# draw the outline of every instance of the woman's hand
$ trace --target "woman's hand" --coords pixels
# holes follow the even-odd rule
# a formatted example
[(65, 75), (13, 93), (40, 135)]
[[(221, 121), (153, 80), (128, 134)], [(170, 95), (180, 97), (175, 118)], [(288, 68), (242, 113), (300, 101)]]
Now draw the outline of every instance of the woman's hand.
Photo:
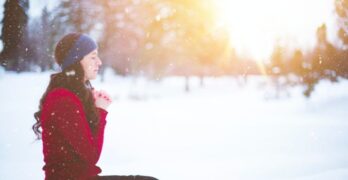
[(108, 107), (112, 102), (112, 100), (109, 94), (102, 90), (98, 91), (93, 89), (92, 91), (94, 99), (95, 99), (95, 103), (96, 107), (102, 108), (102, 109), (106, 110)]

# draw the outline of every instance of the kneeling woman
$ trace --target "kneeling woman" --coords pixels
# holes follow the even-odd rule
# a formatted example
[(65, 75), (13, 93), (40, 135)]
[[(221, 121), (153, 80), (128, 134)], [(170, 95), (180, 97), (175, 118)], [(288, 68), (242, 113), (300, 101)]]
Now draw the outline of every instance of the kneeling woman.
[[(91, 38), (86, 35), (78, 33), (72, 33), (63, 37), (58, 43), (55, 49), (55, 59), (63, 71), (52, 75), (46, 91), (41, 98), (39, 109), (34, 115), (37, 122), (33, 125), (33, 129), (36, 134), (43, 142), (43, 152), (45, 164), (43, 168), (46, 180), (85, 180), (90, 179), (131, 180), (156, 180), (156, 178), (145, 176), (99, 176), (101, 169), (95, 164), (98, 162), (102, 149), (103, 143), (104, 129), (106, 124), (107, 108), (113, 102), (107, 92), (94, 90), (89, 80), (95, 79), (99, 68), (102, 63), (98, 56), (97, 45)], [(41, 126), (42, 132), (39, 129)]]

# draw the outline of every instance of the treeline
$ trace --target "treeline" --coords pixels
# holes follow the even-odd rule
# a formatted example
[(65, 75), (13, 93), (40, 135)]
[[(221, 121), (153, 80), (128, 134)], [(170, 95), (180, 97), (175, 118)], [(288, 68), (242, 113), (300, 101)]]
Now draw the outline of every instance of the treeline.
[(30, 20), (28, 14), (29, 0), (6, 0), (4, 4), (4, 14), (1, 38), (3, 45), (3, 49), (0, 55), (0, 63), (7, 71), (44, 71), (52, 69), (59, 69), (54, 61), (53, 52), (56, 43), (64, 34), (75, 31), (90, 34), (98, 40), (100, 55), (104, 63), (104, 67), (108, 66), (113, 68), (119, 75), (145, 75), (155, 78), (160, 78), (167, 75), (196, 76), (212, 76), (227, 75), (246, 76), (252, 74), (264, 74), (276, 79), (286, 77), (288, 84), (304, 84), (308, 87), (304, 93), (309, 96), (317, 82), (321, 79), (328, 79), (332, 81), (337, 81), (339, 77), (348, 78), (348, 66), (346, 58), (348, 38), (346, 32), (348, 1), (344, 0), (335, 1), (337, 18), (337, 23), (340, 28), (338, 35), (342, 43), (334, 45), (327, 40), (327, 30), (325, 24), (319, 27), (316, 34), (317, 40), (315, 48), (304, 53), (300, 48), (291, 53), (287, 48), (280, 45), (276, 45), (268, 63), (261, 66), (255, 61), (238, 56), (233, 47), (231, 47), (227, 30), (216, 25), (213, 0), (189, 0), (120, 0), (114, 1), (80, 0), (71, 1), (61, 0), (53, 9), (43, 8), (41, 16)]

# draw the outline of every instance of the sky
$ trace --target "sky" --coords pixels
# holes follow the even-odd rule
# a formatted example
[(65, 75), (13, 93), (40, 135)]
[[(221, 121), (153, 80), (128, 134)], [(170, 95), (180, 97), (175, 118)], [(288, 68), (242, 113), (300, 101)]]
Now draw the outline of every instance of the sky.
[(228, 27), (231, 36), (231, 44), (236, 47), (238, 52), (244, 54), (248, 54), (255, 58), (265, 59), (271, 52), (275, 42), (290, 48), (299, 47), (306, 49), (313, 47), (315, 43), (315, 36), (316, 30), (321, 24), (325, 23), (328, 28), (328, 37), (330, 41), (335, 42), (336, 27), (335, 29), (336, 18), (334, 12), (334, 0), (248, 0), (244, 1), (240, 0), (216, 0), (220, 14), (219, 23), (223, 26)]
[[(30, 16), (39, 16), (41, 12), (41, 10), (47, 3), (48, 5), (47, 1), (43, 0), (30, 0), (29, 3), (30, 9), (29, 7), (29, 12)], [(0, 11), (1, 15), (0, 13), (1, 20), (3, 17), (3, 13), (4, 7), (3, 7), (5, 0), (0, 0)]]
[[(337, 32), (336, 23), (336, 19), (334, 11), (334, 0), (245, 0), (215, 0), (219, 13), (217, 24), (227, 27), (230, 35), (230, 42), (232, 46), (236, 48), (237, 52), (241, 55), (262, 60), (267, 59), (270, 55), (276, 42), (290, 49), (299, 47), (304, 50), (310, 50), (315, 44), (315, 34), (316, 30), (321, 24), (326, 23), (328, 30), (328, 37), (330, 41), (336, 44), (337, 40), (336, 36)], [(51, 9), (56, 3), (48, 2), (44, 0), (30, 0), (30, 6), (29, 13), (30, 17), (35, 17), (39, 16), (43, 7), (47, 4)], [(0, 0), (0, 18), (3, 19), (3, 8), (4, 0)]]

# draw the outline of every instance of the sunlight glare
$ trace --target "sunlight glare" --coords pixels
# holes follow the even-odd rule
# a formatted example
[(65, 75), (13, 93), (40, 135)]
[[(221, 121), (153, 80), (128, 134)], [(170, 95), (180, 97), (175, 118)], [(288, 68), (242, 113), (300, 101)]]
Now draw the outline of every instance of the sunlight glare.
[(231, 43), (236, 49), (238, 53), (251, 58), (264, 61), (268, 59), (273, 50), (274, 44), (277, 42), (291, 49), (294, 47), (307, 48), (313, 46), (315, 42), (315, 34), (316, 30), (321, 24), (329, 21), (332, 17), (334, 2), (333, 0), (252, 0), (216, 0), (218, 11), (218, 24), (227, 28), (230, 34), (230, 39)]

